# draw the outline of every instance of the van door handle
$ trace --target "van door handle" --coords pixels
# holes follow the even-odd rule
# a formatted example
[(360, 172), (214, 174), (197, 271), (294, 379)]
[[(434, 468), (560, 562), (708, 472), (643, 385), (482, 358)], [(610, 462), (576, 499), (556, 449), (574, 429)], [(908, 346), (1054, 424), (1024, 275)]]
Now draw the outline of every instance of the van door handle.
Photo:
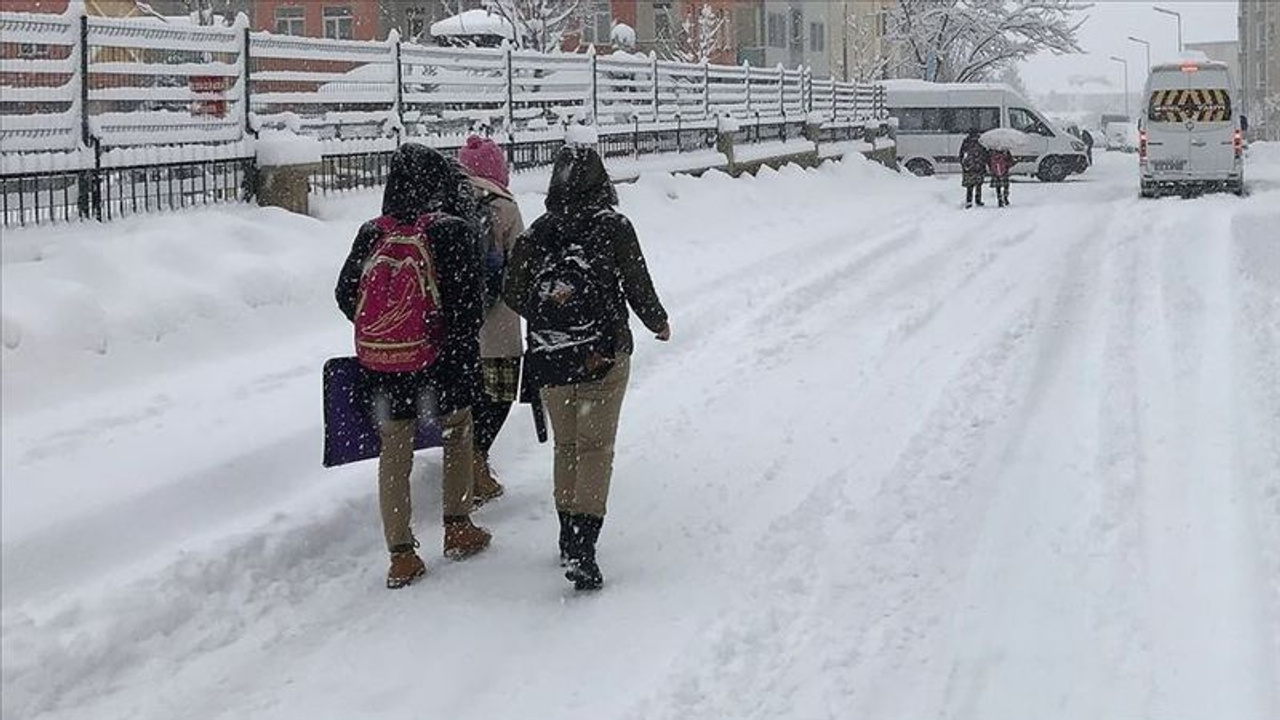
[(1148, 144), (1150, 146), (1163, 146), (1164, 144), (1163, 142), (1157, 141), (1149, 141)]
[(1191, 142), (1191, 146), (1200, 147), (1204, 147), (1208, 144), (1202, 140), (1195, 140)]

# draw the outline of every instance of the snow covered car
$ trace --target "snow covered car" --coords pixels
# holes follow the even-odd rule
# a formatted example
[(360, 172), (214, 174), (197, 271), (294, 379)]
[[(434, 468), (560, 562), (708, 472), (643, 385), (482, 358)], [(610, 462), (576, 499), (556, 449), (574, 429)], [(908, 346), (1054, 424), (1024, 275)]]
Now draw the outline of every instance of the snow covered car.
[(1138, 151), (1139, 137), (1136, 125), (1127, 122), (1113, 122), (1108, 124), (1105, 129), (1105, 146), (1108, 151), (1133, 153)]
[(1056, 127), (1025, 98), (1007, 85), (995, 83), (933, 83), (917, 80), (892, 80), (884, 82), (890, 115), (898, 119), (897, 150), (903, 166), (917, 175), (960, 172), (960, 146), (969, 130), (983, 132), (996, 128), (1013, 128), (1029, 138), (1016, 157), (1015, 174), (1033, 175), (1044, 181), (1060, 182), (1072, 174), (1083, 172), (1089, 167), (1084, 144), (1064, 130)]
[(1196, 60), (1158, 65), (1152, 69), (1144, 91), (1148, 106), (1139, 121), (1139, 163), (1141, 174), (1141, 195), (1149, 198), (1165, 192), (1184, 193), (1219, 189), (1242, 195), (1244, 188), (1244, 121), (1240, 114), (1229, 69), (1223, 62)]

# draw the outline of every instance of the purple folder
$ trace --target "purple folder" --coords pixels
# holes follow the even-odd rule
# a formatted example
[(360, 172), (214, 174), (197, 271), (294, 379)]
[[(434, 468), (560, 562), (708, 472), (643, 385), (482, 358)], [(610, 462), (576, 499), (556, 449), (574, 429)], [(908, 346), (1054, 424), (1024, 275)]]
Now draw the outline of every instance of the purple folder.
[[(325, 436), (323, 466), (332, 467), (378, 457), (380, 450), (380, 440), (376, 424), (360, 384), (360, 368), (355, 357), (332, 358), (325, 363), (323, 372), (324, 424)], [(443, 444), (440, 429), (433, 417), (419, 418), (414, 449), (439, 447)]]

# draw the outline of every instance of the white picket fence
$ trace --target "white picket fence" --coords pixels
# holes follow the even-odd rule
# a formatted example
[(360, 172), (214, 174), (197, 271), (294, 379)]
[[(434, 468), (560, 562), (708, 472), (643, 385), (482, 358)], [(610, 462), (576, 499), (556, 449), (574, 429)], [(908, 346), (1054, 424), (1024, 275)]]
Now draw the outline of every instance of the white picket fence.
[(0, 12), (0, 174), (44, 172), (226, 158), (244, 151), (254, 132), (282, 126), (326, 140), (326, 153), (377, 151), (411, 138), (441, 146), (455, 146), (479, 124), (508, 143), (559, 136), (566, 122), (595, 122), (604, 134), (624, 128), (700, 127), (722, 116), (760, 123), (801, 121), (847, 124), (884, 119), (883, 89), (814, 77), (808, 69), (681, 64), (637, 55), (546, 54), (500, 49), (445, 48), (402, 42), (394, 34), (385, 41), (343, 41), (250, 32), (242, 15), (231, 28), (168, 24), (154, 19), (126, 19)]

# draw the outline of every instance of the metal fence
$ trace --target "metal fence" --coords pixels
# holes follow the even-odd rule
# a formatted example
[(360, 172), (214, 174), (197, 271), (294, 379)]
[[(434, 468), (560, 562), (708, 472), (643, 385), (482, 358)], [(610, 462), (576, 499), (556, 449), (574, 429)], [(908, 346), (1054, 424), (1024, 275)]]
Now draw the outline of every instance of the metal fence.
[(842, 137), (886, 119), (883, 88), (816, 78), (808, 68), (688, 65), (635, 55), (540, 54), (516, 50), (430, 47), (401, 41), (394, 33), (385, 41), (346, 41), (274, 35), (250, 30), (243, 15), (230, 27), (201, 27), (141, 18), (121, 19), (0, 12), (0, 225), (12, 226), (81, 219), (107, 219), (140, 212), (249, 199), (255, 190), (254, 140), (259, 133), (285, 129), (321, 139), (325, 153), (312, 185), (322, 193), (378, 185), (385, 180), (387, 157), (402, 141), (414, 140), (454, 153), (470, 132), (485, 132), (505, 147), (516, 170), (550, 163), (570, 122), (591, 122), (599, 129), (602, 152), (609, 157), (698, 150), (714, 146), (718, 118), (740, 120), (740, 141), (792, 138), (808, 124), (823, 137)]

